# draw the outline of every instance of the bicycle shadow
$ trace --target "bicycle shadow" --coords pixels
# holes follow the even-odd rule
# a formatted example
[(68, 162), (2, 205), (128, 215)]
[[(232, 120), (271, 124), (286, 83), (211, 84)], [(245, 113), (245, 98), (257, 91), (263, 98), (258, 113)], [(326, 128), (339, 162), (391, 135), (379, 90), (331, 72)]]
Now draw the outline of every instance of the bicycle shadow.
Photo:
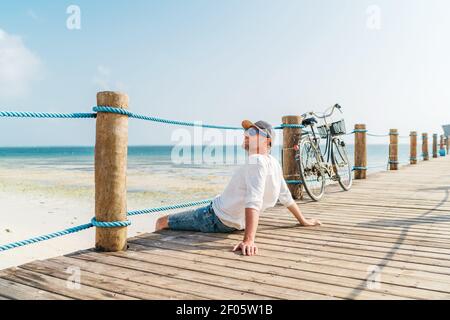
[[(392, 219), (375, 219), (371, 221), (367, 222), (358, 223), (357, 226), (362, 227), (378, 229), (387, 228), (394, 226), (401, 226), (408, 227), (416, 225), (425, 224), (423, 225), (444, 222), (450, 222), (450, 215), (445, 215), (439, 214), (430, 216), (429, 214), (433, 212), (444, 204), (449, 200), (450, 192), (450, 187), (442, 187), (422, 189), (417, 191), (444, 191), (446, 196), (442, 199), (432, 208), (426, 211), (420, 215), (416, 217), (412, 218)], [(427, 219), (419, 220), (425, 217), (426, 215)]]

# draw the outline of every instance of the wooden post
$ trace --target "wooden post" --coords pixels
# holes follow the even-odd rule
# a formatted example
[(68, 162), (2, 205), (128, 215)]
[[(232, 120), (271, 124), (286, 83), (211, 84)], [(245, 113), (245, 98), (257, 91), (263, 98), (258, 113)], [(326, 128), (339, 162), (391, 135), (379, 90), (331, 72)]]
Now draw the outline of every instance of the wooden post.
[(445, 151), (445, 137), (442, 133), (440, 136), (439, 143), (439, 156), (444, 157), (448, 154)]
[(446, 136), (446, 146), (447, 156), (449, 153), (450, 145), (450, 141), (449, 136)]
[(396, 129), (390, 129), (389, 136), (390, 136), (389, 153), (389, 164), (390, 170), (398, 170), (398, 130)]
[[(96, 127), (95, 164), (95, 216), (97, 221), (102, 222), (127, 221), (127, 198), (126, 182), (128, 131), (128, 116), (111, 113), (107, 113), (97, 112)], [(123, 251), (127, 249), (127, 227), (118, 227), (114, 228), (96, 228), (96, 250), (113, 252), (118, 251)], [(99, 92), (97, 95), (97, 105), (118, 108), (127, 109), (129, 100), (128, 95), (115, 92)]]
[(437, 158), (438, 156), (438, 149), (437, 144), (438, 136), (437, 134), (433, 134), (433, 158)]
[(411, 133), (410, 131), (410, 164), (414, 165), (417, 164), (417, 133), (416, 131), (412, 131)]
[[(300, 176), (299, 167), (295, 159), (295, 153), (294, 146), (297, 145), (301, 136), (301, 128), (292, 128), (284, 127), (283, 130), (283, 141), (282, 160), (283, 172), (285, 180), (292, 180), (297, 181), (301, 180)], [(288, 184), (288, 187), (294, 199), (303, 199), (303, 190), (301, 184)], [(298, 125), (302, 123), (302, 117), (298, 116), (285, 116), (281, 118), (283, 124), (294, 124)]]
[(446, 156), (448, 154), (447, 145), (447, 139), (448, 139), (445, 135), (444, 137), (444, 143), (443, 141), (444, 145), (444, 147), (443, 145), (444, 150), (446, 150)]
[(422, 136), (422, 154), (424, 162), (429, 160), (428, 145), (428, 135), (427, 133), (423, 133)]
[(355, 140), (354, 157), (355, 161), (354, 176), (355, 179), (366, 179), (367, 169), (367, 157), (366, 134), (367, 132), (365, 124), (356, 124), (355, 127), (355, 134), (354, 132)]

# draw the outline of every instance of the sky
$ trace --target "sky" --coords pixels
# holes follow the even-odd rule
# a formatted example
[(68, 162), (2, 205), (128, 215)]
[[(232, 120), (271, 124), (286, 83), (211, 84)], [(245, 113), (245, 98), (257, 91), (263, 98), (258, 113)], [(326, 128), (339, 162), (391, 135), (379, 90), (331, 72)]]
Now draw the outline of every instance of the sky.
[[(387, 133), (390, 128), (396, 128), (405, 136), (411, 131), (441, 133), (441, 124), (450, 123), (449, 59), (450, 55), (450, 2), (446, 0), (278, 0), (220, 0), (74, 1), (0, 1), (0, 110), (18, 110), (52, 112), (89, 112), (96, 103), (96, 91), (119, 90), (130, 96), (130, 111), (169, 119), (238, 126), (243, 119), (265, 120), (279, 126), (283, 115), (298, 115), (311, 110), (321, 111), (336, 103), (341, 105), (348, 129), (356, 123), (365, 123), (372, 133)], [(93, 145), (95, 140), (95, 120), (45, 120), (0, 118), (0, 146), (77, 145)], [(129, 145), (172, 144), (175, 127), (130, 119)], [(79, 29), (74, 15), (73, 4), (79, 8)]]

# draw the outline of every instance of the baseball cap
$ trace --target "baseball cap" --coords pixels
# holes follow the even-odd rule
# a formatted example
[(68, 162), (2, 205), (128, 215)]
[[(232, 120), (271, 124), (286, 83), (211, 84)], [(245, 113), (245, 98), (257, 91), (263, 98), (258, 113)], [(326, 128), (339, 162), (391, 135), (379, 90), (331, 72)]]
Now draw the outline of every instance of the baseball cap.
[(260, 120), (254, 123), (249, 120), (246, 120), (242, 121), (242, 127), (247, 130), (248, 129), (252, 127), (255, 127), (261, 131), (267, 134), (267, 137), (272, 139), (272, 141), (275, 137), (275, 132), (272, 126), (272, 125), (265, 121)]

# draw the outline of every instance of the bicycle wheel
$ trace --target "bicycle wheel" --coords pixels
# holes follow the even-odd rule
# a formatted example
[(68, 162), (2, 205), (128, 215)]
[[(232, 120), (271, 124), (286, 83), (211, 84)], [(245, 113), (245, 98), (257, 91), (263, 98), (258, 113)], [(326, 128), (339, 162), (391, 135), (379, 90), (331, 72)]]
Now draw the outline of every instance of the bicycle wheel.
[(350, 190), (352, 183), (352, 170), (347, 154), (344, 142), (334, 139), (332, 145), (332, 162), (335, 173), (337, 175), (340, 186), (346, 191)]
[(311, 199), (315, 201), (319, 201), (322, 197), (324, 193), (325, 187), (325, 178), (323, 170), (321, 167), (320, 155), (319, 157), (318, 151), (310, 140), (301, 141), (297, 155), (297, 162), (299, 166), (300, 175), (303, 182), (304, 187)]

